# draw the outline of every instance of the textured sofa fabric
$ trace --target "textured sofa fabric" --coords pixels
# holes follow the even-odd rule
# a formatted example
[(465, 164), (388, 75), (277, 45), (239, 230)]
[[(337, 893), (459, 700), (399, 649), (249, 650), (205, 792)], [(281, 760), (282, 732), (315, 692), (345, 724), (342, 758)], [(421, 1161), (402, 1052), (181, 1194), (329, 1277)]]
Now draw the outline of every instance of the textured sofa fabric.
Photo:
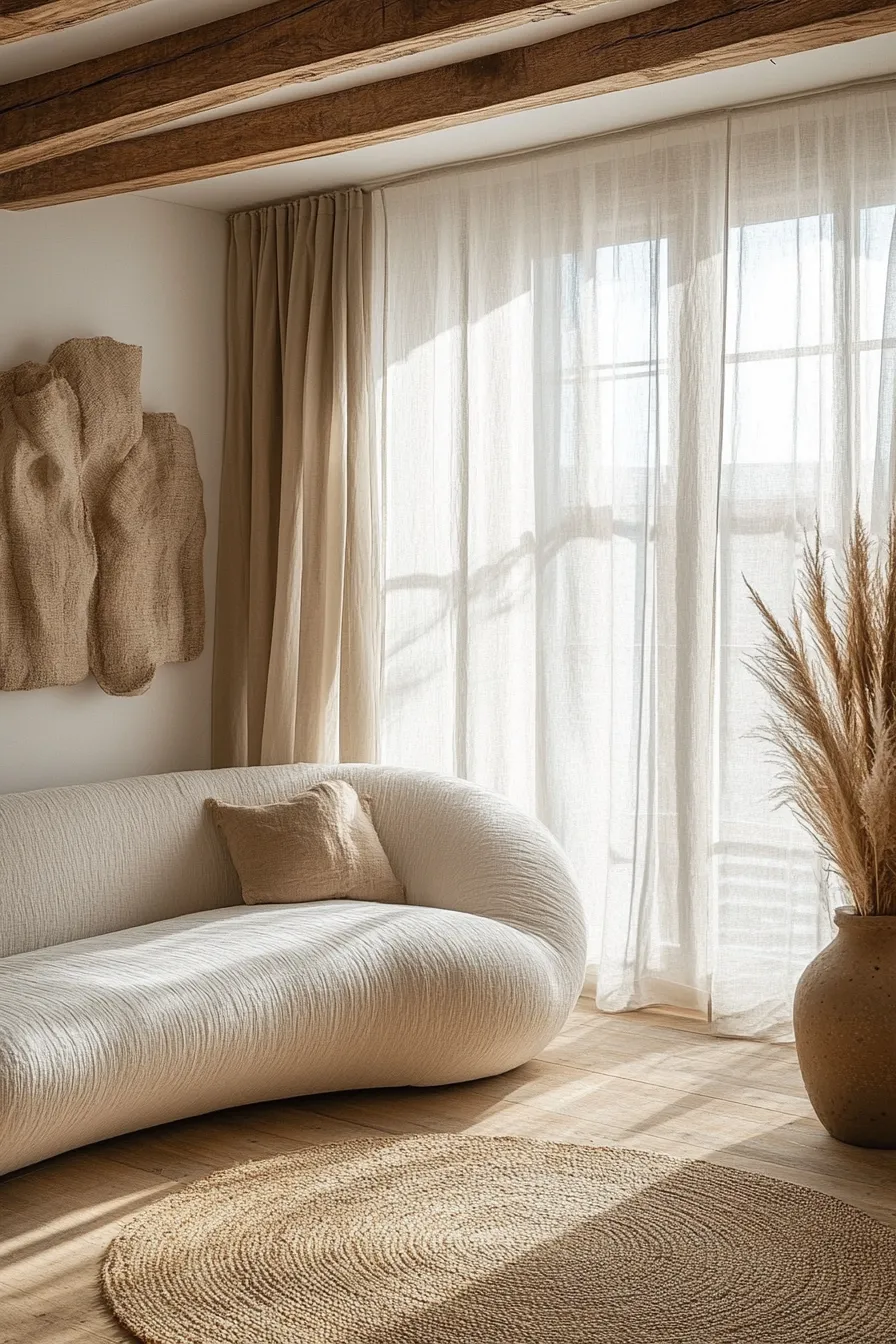
[[(530, 1058), (560, 1028), (580, 988), (584, 965), (584, 929), (579, 899), (565, 858), (545, 831), (505, 802), (460, 781), (378, 766), (307, 766), (186, 773), (0, 797), (0, 1173), (111, 1135), (224, 1106), (342, 1088), (449, 1083), (504, 1071)], [(307, 904), (243, 906), (235, 873), (203, 803), (206, 797), (260, 803), (284, 799), (323, 778), (343, 778), (371, 799), (373, 819), (397, 878), (406, 887), (407, 905), (328, 901)]]

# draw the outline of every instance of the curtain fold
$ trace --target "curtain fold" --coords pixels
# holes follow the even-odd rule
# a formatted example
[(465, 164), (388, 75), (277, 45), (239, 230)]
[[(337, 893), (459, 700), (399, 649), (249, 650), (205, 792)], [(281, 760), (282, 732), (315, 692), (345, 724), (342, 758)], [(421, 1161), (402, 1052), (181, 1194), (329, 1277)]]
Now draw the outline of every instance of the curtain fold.
[(840, 549), (856, 492), (875, 529), (883, 530), (891, 497), (896, 299), (896, 89), (886, 85), (707, 117), (444, 172), (382, 188), (387, 283), (379, 416), (385, 468), (383, 760), (465, 775), (539, 815), (570, 853), (587, 901), (599, 1006), (616, 1011), (659, 1002), (705, 1009), (719, 1032), (786, 1038), (795, 978), (831, 934), (827, 876), (789, 813), (774, 807), (775, 773), (756, 734), (766, 705), (743, 663), (760, 635), (742, 580), (749, 578), (777, 611), (787, 611), (804, 534), (817, 514), (830, 552)]
[(388, 275), (383, 399), (387, 513), (383, 758), (468, 776), (537, 813), (567, 848), (586, 896), (601, 1007), (616, 1011), (656, 1001), (703, 1008), (708, 998), (707, 934), (712, 708), (710, 685), (720, 422), (727, 126), (723, 116), (692, 128), (650, 131), (472, 168), (383, 189)]
[(372, 202), (368, 193), (354, 190), (236, 215), (231, 218), (228, 287), (228, 393), (222, 486), (213, 695), (213, 765), (339, 760), (369, 761), (376, 757), (380, 643), (380, 582), (378, 548), (378, 474), (372, 418)]

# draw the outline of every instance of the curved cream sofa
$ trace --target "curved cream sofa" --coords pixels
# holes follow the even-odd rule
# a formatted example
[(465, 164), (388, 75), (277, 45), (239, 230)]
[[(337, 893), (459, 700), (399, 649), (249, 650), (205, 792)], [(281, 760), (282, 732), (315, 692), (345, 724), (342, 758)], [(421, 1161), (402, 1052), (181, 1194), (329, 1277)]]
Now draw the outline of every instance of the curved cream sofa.
[[(174, 774), (0, 797), (0, 1174), (97, 1139), (195, 1114), (265, 1099), (343, 1089), (448, 1083), (499, 1073), (530, 1059), (561, 1026), (581, 986), (584, 963), (583, 919), (575, 885), (563, 855), (546, 831), (505, 802), (461, 781), (374, 766), (295, 766)], [(372, 798), (373, 818), (397, 876), (406, 885), (407, 906), (335, 901), (293, 905), (242, 905), (236, 875), (202, 803), (207, 796), (253, 803), (281, 800), (325, 777), (344, 778)]]

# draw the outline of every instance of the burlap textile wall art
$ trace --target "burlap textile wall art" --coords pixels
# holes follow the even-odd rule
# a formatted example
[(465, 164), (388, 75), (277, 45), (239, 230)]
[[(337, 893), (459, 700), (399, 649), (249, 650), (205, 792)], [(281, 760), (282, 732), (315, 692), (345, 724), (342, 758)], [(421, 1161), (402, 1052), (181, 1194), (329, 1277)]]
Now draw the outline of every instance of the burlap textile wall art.
[(204, 639), (203, 549), (205, 529), (202, 489), (191, 434), (171, 414), (143, 414), (140, 390), (142, 349), (105, 338), (71, 340), (56, 348), (46, 364), (25, 363), (0, 374), (0, 691), (76, 684), (92, 673), (103, 690), (112, 695), (136, 695), (147, 689), (159, 664), (192, 660), (201, 653)]

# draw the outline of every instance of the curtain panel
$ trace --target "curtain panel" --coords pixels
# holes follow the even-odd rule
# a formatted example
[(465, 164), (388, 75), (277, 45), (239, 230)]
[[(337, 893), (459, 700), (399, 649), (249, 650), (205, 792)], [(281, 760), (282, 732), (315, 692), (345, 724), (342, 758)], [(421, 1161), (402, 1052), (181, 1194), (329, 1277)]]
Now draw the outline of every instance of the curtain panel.
[(838, 552), (855, 497), (881, 533), (892, 496), (896, 298), (896, 91), (880, 86), (628, 133), (395, 184), (382, 189), (384, 320), (376, 415), (383, 461), (384, 637), (380, 759), (462, 775), (507, 795), (544, 820), (570, 854), (586, 895), (599, 1006), (616, 1011), (658, 1002), (705, 1009), (720, 1033), (786, 1038), (794, 986), (803, 967), (830, 936), (831, 884), (807, 836), (769, 800), (777, 780), (757, 735), (766, 705), (743, 663), (761, 634), (743, 582), (746, 576), (779, 613), (790, 604), (804, 533), (818, 517), (826, 547)]
[(355, 190), (237, 215), (231, 218), (228, 289), (228, 388), (222, 489), (213, 686), (213, 763), (217, 765), (375, 759), (380, 648), (378, 474), (373, 423), (371, 196)]

